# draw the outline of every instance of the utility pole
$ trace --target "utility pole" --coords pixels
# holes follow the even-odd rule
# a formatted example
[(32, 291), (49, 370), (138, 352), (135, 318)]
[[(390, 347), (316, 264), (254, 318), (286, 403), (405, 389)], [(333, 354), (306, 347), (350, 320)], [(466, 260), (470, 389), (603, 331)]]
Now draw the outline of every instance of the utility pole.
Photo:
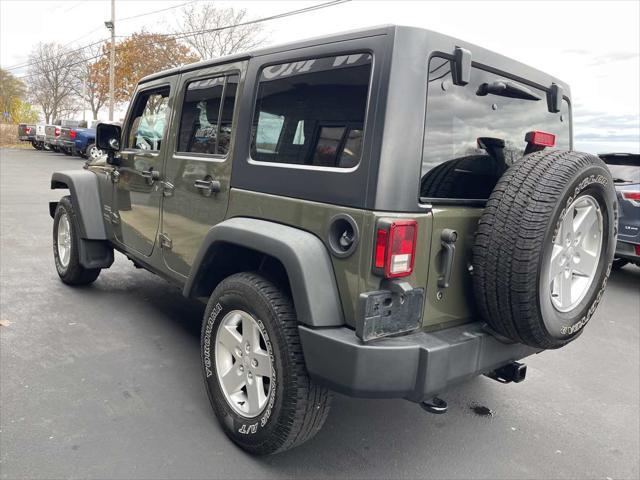
[(109, 65), (109, 120), (113, 121), (114, 105), (114, 79), (115, 57), (115, 0), (111, 0), (111, 19), (112, 20), (105, 22), (105, 26), (110, 30), (111, 34), (110, 62)]
[(86, 119), (87, 95), (87, 87), (86, 78), (87, 77), (83, 78), (83, 94), (82, 98), (83, 98), (82, 104), (83, 110), (83, 121), (87, 120)]

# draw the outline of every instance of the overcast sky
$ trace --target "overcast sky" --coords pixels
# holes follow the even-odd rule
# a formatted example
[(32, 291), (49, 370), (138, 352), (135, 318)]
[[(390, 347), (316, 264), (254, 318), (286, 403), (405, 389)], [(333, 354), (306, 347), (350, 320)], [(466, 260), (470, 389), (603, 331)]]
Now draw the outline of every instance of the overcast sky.
[[(640, 1), (623, 2), (548, 1), (534, 2), (501, 1), (447, 2), (355, 1), (292, 17), (265, 23), (269, 43), (279, 43), (361, 27), (390, 23), (422, 27), (460, 38), (516, 59), (560, 78), (572, 87), (575, 149), (597, 153), (608, 151), (640, 152)], [(55, 41), (79, 46), (104, 38), (108, 33), (102, 22), (110, 18), (110, 2), (106, 0), (64, 1), (0, 0), (0, 65), (5, 68), (24, 63), (34, 43)], [(175, 25), (176, 8), (132, 19), (125, 18), (183, 4), (188, 0), (116, 0), (116, 20), (117, 35), (125, 35), (144, 28), (148, 31), (166, 32), (170, 25)], [(233, 6), (247, 9), (251, 18), (259, 18), (323, 2), (263, 1), (216, 2), (222, 6)], [(22, 72), (18, 69), (11, 72), (18, 75)]]

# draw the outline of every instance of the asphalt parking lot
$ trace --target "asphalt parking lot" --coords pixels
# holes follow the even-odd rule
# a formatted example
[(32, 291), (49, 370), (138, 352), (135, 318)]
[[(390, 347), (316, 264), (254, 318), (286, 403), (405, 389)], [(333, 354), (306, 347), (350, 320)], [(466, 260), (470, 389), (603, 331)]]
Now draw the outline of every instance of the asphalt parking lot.
[(417, 405), (401, 400), (360, 400), (336, 395), (329, 419), (319, 436), (296, 450), (265, 458), (253, 458), (232, 445), (219, 427), (206, 398), (199, 367), (199, 326), (204, 306), (183, 298), (179, 290), (151, 274), (137, 269), (120, 254), (112, 268), (103, 272), (93, 287), (73, 289), (62, 284), (57, 278), (51, 253), (51, 225), (47, 201), (59, 199), (61, 192), (49, 190), (49, 177), (53, 170), (82, 168), (82, 159), (32, 150), (0, 150), (0, 321), (0, 478), (444, 478), (639, 478), (640, 337), (640, 268), (629, 266), (613, 274), (603, 302), (581, 339), (564, 348), (528, 359), (528, 379), (522, 384), (501, 385), (482, 376), (441, 395), (449, 402), (450, 413), (440, 416), (425, 414)]

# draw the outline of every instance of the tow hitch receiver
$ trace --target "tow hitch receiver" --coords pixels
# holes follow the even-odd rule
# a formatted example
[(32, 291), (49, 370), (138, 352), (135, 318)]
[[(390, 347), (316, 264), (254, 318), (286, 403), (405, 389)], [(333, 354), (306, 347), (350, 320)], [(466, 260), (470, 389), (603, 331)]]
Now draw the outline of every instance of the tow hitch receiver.
[(520, 383), (526, 378), (527, 365), (517, 362), (512, 362), (484, 375), (501, 383), (511, 383), (509, 382)]
[(447, 402), (437, 397), (435, 397), (428, 401), (424, 401), (420, 403), (421, 408), (422, 408), (429, 413), (436, 414), (442, 414), (447, 413), (448, 409)]

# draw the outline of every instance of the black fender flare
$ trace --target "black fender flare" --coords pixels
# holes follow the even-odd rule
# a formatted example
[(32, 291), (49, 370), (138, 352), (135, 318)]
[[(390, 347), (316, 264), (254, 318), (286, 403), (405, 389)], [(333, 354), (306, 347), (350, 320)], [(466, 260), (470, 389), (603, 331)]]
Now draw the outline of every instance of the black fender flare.
[[(94, 173), (86, 170), (69, 171), (53, 172), (51, 180), (51, 189), (69, 189), (72, 203), (79, 221), (80, 237), (89, 240), (107, 240), (107, 236), (102, 213), (102, 209), (99, 191), (98, 179)], [(55, 204), (50, 204), (50, 212), (52, 216), (55, 211)]]
[(196, 256), (183, 290), (183, 295), (190, 298), (196, 283), (204, 271), (207, 257), (217, 248), (224, 248), (224, 244), (231, 244), (251, 249), (278, 259), (284, 267), (288, 276), (295, 308), (300, 323), (315, 327), (339, 326), (344, 324), (343, 313), (332, 264), (326, 247), (320, 239), (311, 233), (292, 227), (268, 221), (242, 217), (236, 217), (221, 222), (210, 229), (204, 239)]

